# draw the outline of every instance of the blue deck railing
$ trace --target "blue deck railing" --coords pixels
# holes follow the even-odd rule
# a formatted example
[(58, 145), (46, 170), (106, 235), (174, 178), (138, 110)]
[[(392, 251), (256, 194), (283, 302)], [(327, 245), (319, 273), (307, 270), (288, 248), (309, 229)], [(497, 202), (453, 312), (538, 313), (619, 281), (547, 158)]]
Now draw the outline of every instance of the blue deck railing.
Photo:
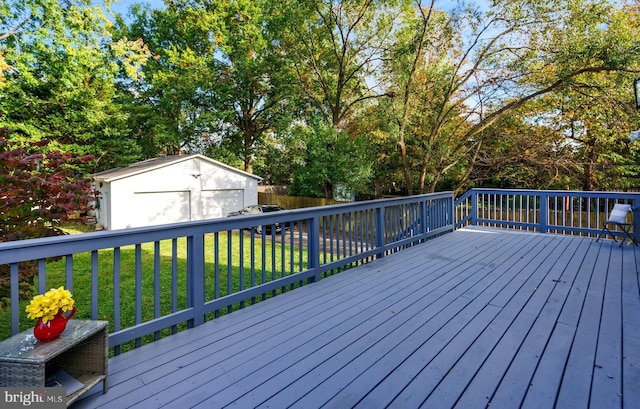
[[(473, 189), (455, 201), (451, 192), (294, 210), (256, 215), (20, 241), (0, 244), (0, 265), (9, 266), (11, 285), (9, 311), (3, 312), (1, 325), (11, 328), (13, 334), (34, 324), (24, 318), (24, 308), (28, 300), (19, 300), (19, 271), (27, 261), (37, 266), (37, 292), (44, 292), (50, 287), (63, 285), (73, 291), (78, 305), (76, 317), (108, 320), (110, 324), (109, 343), (115, 353), (152, 341), (286, 291), (467, 225), (489, 226), (560, 234), (597, 235), (615, 202), (630, 203), (635, 210), (640, 208), (640, 193), (507, 190)], [(633, 235), (638, 238), (640, 217), (634, 217)], [(82, 299), (76, 294), (91, 294)]]
[[(19, 272), (26, 261), (36, 265), (38, 290), (41, 294), (51, 287), (63, 285), (72, 290), (78, 306), (76, 317), (108, 320), (111, 324), (109, 342), (115, 353), (147, 343), (185, 328), (197, 326), (210, 319), (283, 292), (453, 230), (453, 193), (438, 193), (404, 198), (379, 200), (262, 214), (112, 231), (106, 231), (5, 243), (0, 243), (0, 265), (9, 266), (11, 283), (10, 314), (5, 314), (5, 327), (10, 325), (12, 335), (34, 323), (24, 319), (24, 308), (28, 300), (19, 300)], [(79, 299), (78, 294), (90, 294), (90, 299)]]
[[(633, 222), (632, 234), (636, 240), (640, 239), (640, 193), (605, 192), (519, 190), (487, 189), (472, 189), (455, 201), (455, 227), (459, 228), (468, 225), (488, 226), (558, 234), (581, 235), (594, 237), (599, 234), (615, 203), (631, 204), (634, 214), (629, 216), (629, 220)], [(615, 236), (622, 236), (623, 232), (614, 230)]]

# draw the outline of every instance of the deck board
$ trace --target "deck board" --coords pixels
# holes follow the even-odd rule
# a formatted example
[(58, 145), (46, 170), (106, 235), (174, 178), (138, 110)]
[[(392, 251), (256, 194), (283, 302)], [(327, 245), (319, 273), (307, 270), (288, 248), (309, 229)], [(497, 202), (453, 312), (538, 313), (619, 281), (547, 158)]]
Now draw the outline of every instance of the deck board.
[(637, 370), (640, 368), (640, 328), (637, 321), (637, 315), (640, 310), (640, 295), (638, 283), (638, 272), (640, 272), (640, 266), (636, 263), (636, 259), (633, 254), (623, 253), (622, 261), (623, 259), (622, 271), (626, 273), (622, 275), (622, 343), (623, 347), (622, 376), (622, 393), (626, 400), (640, 402), (640, 371)]
[(612, 252), (609, 262), (605, 282), (602, 310), (596, 353), (591, 395), (591, 404), (600, 407), (607, 407), (613, 409), (622, 407), (622, 389), (621, 384), (622, 372), (621, 365), (622, 361), (621, 298), (621, 273), (621, 257), (616, 257)]
[[(313, 402), (316, 398), (316, 396), (325, 396), (333, 390), (332, 386), (336, 386), (346, 380), (344, 374), (340, 374), (333, 384), (328, 385), (324, 381), (321, 388), (323, 392), (316, 393), (304, 400), (300, 407), (305, 407), (305, 402), (308, 403)], [(392, 351), (400, 352), (405, 351), (411, 351), (417, 348), (404, 343), (401, 347), (397, 347), (391, 344)], [(363, 358), (365, 362), (379, 362), (380, 351), (376, 350), (371, 352), (372, 356)], [(416, 322), (421, 325), (427, 319), (428, 315), (424, 313), (416, 317)], [(447, 294), (452, 299), (447, 299), (442, 306), (450, 305), (451, 301), (457, 297), (456, 293), (452, 293)], [(375, 378), (369, 371), (363, 376), (369, 383)], [(406, 328), (406, 325), (401, 331), (405, 338), (407, 333), (412, 333), (408, 330), (414, 331), (414, 328)], [(404, 360), (408, 357), (405, 355), (400, 358), (395, 357), (396, 362)], [(338, 398), (340, 401), (339, 405), (345, 405), (345, 401), (344, 398)], [(375, 372), (377, 374), (388, 374), (389, 370)], [(441, 325), (445, 323), (448, 318), (448, 314), (443, 314), (444, 321)], [(464, 296), (471, 290), (467, 290), (458, 296), (466, 297)], [(459, 307), (455, 306), (451, 309), (451, 313), (454, 313)], [(420, 340), (423, 336), (413, 337), (412, 340)], [(475, 274), (479, 279), (483, 276), (477, 272)], [(389, 339), (383, 345), (389, 347)], [(469, 303), (468, 297), (466, 300), (460, 300), (463, 302)], [(352, 386), (350, 385), (347, 390), (352, 391)], [(427, 332), (427, 336), (433, 332)], [(352, 372), (358, 374), (357, 370)]]
[[(480, 311), (479, 309), (489, 304), (501, 290), (501, 285), (507, 285), (510, 281), (503, 280), (497, 285), (487, 287), (486, 285), (496, 281), (487, 280), (480, 285), (486, 289), (474, 298), (468, 300), (467, 306), (459, 312), (448, 326), (449, 332), (436, 334), (436, 337), (423, 346), (421, 351), (416, 351), (416, 355), (423, 359), (428, 358), (429, 361), (441, 353), (438, 349), (438, 345), (448, 346), (443, 344), (443, 340), (452, 338), (461, 331), (466, 322), (467, 318), (474, 318), (469, 313), (476, 313)], [(383, 383), (369, 396), (363, 402), (362, 407), (366, 407), (375, 402), (392, 398), (401, 391), (385, 388)], [(404, 387), (403, 382), (411, 382), (413, 374), (417, 375), (418, 370), (422, 371), (425, 368), (419, 364), (419, 360), (413, 359), (407, 361), (403, 366), (402, 371), (406, 371), (406, 367), (415, 367), (406, 380), (397, 384)], [(443, 376), (447, 374), (448, 368), (445, 368), (445, 374), (441, 371), (437, 372), (438, 375)], [(532, 255), (539, 255), (539, 252), (531, 252)], [(453, 308), (451, 313), (455, 314), (455, 308)], [(450, 315), (445, 314), (445, 320)], [(515, 271), (512, 269), (505, 269), (508, 271)], [(452, 361), (449, 367), (454, 366)], [(458, 356), (462, 351), (457, 351)], [(542, 247), (539, 251), (545, 251)], [(392, 376), (391, 379), (398, 377)], [(500, 271), (494, 271), (496, 274)], [(433, 366), (427, 369), (433, 369)]]
[(600, 325), (604, 288), (612, 246), (608, 243), (603, 243), (597, 250), (597, 258), (590, 273), (590, 278), (578, 323), (576, 333), (566, 367), (557, 402), (560, 407), (588, 407), (590, 400), (590, 393), (596, 364), (595, 359), (598, 342), (598, 334)]
[[(492, 407), (502, 407), (509, 408), (520, 407), (530, 386), (538, 362), (543, 354), (546, 344), (559, 313), (559, 308), (554, 309), (550, 299), (554, 289), (564, 280), (563, 274), (576, 249), (574, 245), (581, 240), (571, 240), (568, 246), (558, 245), (537, 269), (541, 273), (539, 281), (532, 283), (533, 287), (527, 287), (532, 293), (522, 310), (530, 314), (526, 317), (536, 316), (530, 327), (510, 365), (490, 402)], [(548, 388), (554, 386), (545, 381), (544, 385)]]
[(638, 282), (639, 248), (585, 238), (481, 229), (462, 229), (249, 307), (111, 359), (108, 394), (96, 392), (75, 404), (77, 408), (139, 407), (266, 408), (395, 408), (562, 407), (596, 408), (631, 407), (640, 397), (640, 297)]
[[(475, 360), (474, 366), (468, 369), (466, 374), (454, 380), (449, 380), (448, 384), (441, 385), (440, 390), (435, 390), (442, 393), (429, 396), (429, 401), (434, 403), (444, 399), (444, 393), (451, 393), (451, 388), (457, 388), (462, 392), (463, 388), (484, 362), (480, 359), (489, 353), (494, 346), (498, 345), (500, 338), (504, 336), (516, 319), (523, 321), (523, 325), (516, 327), (516, 332), (512, 332), (507, 335), (513, 338), (516, 333), (525, 334), (534, 318), (534, 314), (526, 311), (522, 312), (520, 308), (522, 301), (516, 298), (509, 304), (508, 308), (504, 308), (501, 314), (492, 325), (491, 329), (481, 335), (483, 343), (482, 348), (469, 351), (463, 356), (463, 359), (470, 360)], [(556, 291), (566, 277), (563, 274), (562, 280), (556, 280), (560, 283), (554, 288), (555, 296), (550, 298), (553, 302), (547, 302), (543, 308), (548, 309), (552, 308), (559, 309), (558, 304), (562, 301), (564, 290)], [(503, 367), (510, 362), (505, 355), (506, 350), (515, 351), (515, 348), (509, 349), (498, 348), (493, 350), (502, 356), (493, 355), (497, 358), (503, 360)], [(586, 250), (587, 247), (583, 241), (579, 252), (575, 254), (580, 258)], [(519, 292), (521, 297), (526, 296), (526, 287)], [(478, 405), (470, 400), (466, 404), (469, 407)], [(566, 260), (570, 271), (571, 269), (570, 260)], [(570, 251), (564, 251), (565, 256), (570, 254)], [(480, 375), (480, 379), (484, 380), (484, 375)], [(536, 386), (535, 379), (531, 386)], [(497, 402), (492, 402), (492, 405), (497, 405)], [(456, 363), (456, 368), (460, 365)], [(545, 314), (550, 317), (549, 313)], [(536, 291), (536, 295), (540, 294)]]
[[(350, 305), (364, 307), (363, 313), (351, 320), (342, 322), (340, 331), (349, 331), (334, 338), (335, 333), (329, 333), (329, 337), (321, 330), (315, 334), (318, 340), (331, 339), (331, 343), (316, 349), (312, 349), (313, 354), (309, 354), (309, 348), (313, 348), (315, 344), (306, 345), (302, 355), (285, 356), (285, 362), (299, 360), (295, 370), (286, 367), (287, 371), (278, 373), (266, 382), (262, 382), (250, 395), (247, 390), (250, 386), (242, 384), (230, 396), (242, 395), (241, 399), (234, 403), (238, 407), (252, 407), (261, 403), (250, 400), (255, 397), (261, 398), (267, 394), (277, 392), (280, 385), (288, 386), (292, 380), (296, 380), (300, 376), (302, 382), (309, 377), (305, 370), (313, 368), (312, 375), (316, 375), (318, 371), (335, 369), (331, 362), (337, 361), (341, 363), (362, 349), (364, 345), (376, 342), (394, 328), (399, 316), (394, 315), (394, 310), (402, 311), (408, 315), (413, 311), (422, 309), (422, 305), (419, 301), (425, 302), (429, 301), (429, 297), (424, 297), (424, 293), (440, 287), (439, 296), (446, 294), (453, 294), (449, 289), (459, 282), (475, 263), (467, 261), (456, 266), (449, 262), (447, 268), (449, 272), (426, 285), (414, 285), (413, 280), (415, 273), (409, 276), (412, 282), (398, 279), (398, 285), (403, 285), (405, 289), (412, 289), (412, 293), (407, 294), (406, 290), (396, 293), (397, 297), (390, 297), (384, 293), (382, 302), (376, 300), (374, 309), (367, 305), (362, 305), (360, 298), (355, 298), (350, 301)], [(271, 365), (264, 370), (272, 373), (277, 372), (280, 367)], [(339, 321), (344, 314), (332, 316), (334, 322)], [(362, 298), (370, 303), (372, 298), (369, 294)], [(348, 345), (333, 356), (340, 345)], [(364, 321), (362, 317), (366, 317), (370, 314), (376, 315)], [(214, 403), (222, 404), (227, 402), (223, 399)], [(318, 376), (324, 380), (325, 373)], [(291, 394), (287, 394), (287, 398), (291, 398)], [(209, 400), (216, 400), (215, 396)], [(392, 322), (389, 317), (395, 318)], [(420, 292), (414, 291), (421, 288)], [(315, 367), (325, 364), (320, 368)]]
[[(303, 407), (316, 399), (340, 391), (337, 395), (333, 397), (330, 403), (334, 407), (347, 407), (356, 403), (353, 399), (364, 394), (391, 373), (404, 361), (409, 358), (409, 352), (414, 351), (420, 346), (422, 340), (427, 338), (447, 323), (448, 316), (469, 302), (473, 297), (472, 288), (484, 285), (481, 283), (462, 293), (460, 297), (456, 297), (455, 293), (450, 293), (447, 298), (442, 299), (442, 306), (450, 309), (440, 313), (439, 317), (433, 318), (435, 313), (442, 309), (431, 308), (432, 315), (424, 313), (414, 317), (413, 327), (405, 327), (403, 332), (397, 334), (397, 338), (403, 342), (399, 345), (397, 340), (389, 339), (358, 359), (354, 360), (352, 372), (359, 377), (347, 386), (339, 387), (348, 379), (340, 372), (332, 378), (333, 382), (329, 384), (323, 382), (321, 386), (315, 388), (298, 407)], [(362, 406), (368, 405), (366, 399)], [(367, 399), (376, 399), (373, 395)]]

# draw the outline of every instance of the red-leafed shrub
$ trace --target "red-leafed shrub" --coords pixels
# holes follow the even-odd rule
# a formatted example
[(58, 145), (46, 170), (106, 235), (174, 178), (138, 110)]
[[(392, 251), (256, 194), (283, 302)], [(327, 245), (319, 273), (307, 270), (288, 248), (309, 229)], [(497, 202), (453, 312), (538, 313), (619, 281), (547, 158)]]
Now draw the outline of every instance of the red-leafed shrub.
[[(79, 158), (48, 147), (48, 141), (32, 142), (18, 142), (9, 140), (9, 130), (0, 127), (0, 242), (38, 238), (64, 234), (58, 227), (63, 222), (69, 219), (70, 214), (87, 213), (96, 197), (89, 178), (78, 177), (75, 166), (93, 160), (88, 156)], [(25, 292), (26, 288), (31, 284), (37, 270), (34, 262), (20, 264), (20, 274), (21, 292)], [(0, 298), (5, 299), (9, 294), (9, 265), (0, 265)]]

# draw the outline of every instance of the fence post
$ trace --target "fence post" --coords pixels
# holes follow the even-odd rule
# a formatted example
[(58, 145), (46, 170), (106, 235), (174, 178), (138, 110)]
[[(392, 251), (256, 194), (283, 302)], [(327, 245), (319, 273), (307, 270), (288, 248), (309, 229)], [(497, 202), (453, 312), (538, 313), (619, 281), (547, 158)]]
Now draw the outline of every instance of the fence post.
[(188, 256), (187, 265), (188, 297), (188, 305), (193, 308), (194, 313), (193, 317), (189, 322), (187, 327), (193, 327), (198, 326), (204, 323), (204, 303), (205, 299), (204, 294), (205, 285), (204, 280), (204, 272), (205, 268), (204, 257), (204, 235), (201, 233), (187, 237), (187, 252)]
[(314, 275), (309, 278), (309, 282), (316, 282), (321, 279), (319, 267), (320, 263), (319, 244), (320, 237), (319, 228), (319, 215), (311, 218), (307, 219), (308, 226), (307, 233), (307, 247), (308, 269), (315, 270)]
[(539, 226), (540, 233), (548, 233), (548, 195), (545, 193), (541, 193), (539, 197), (540, 218), (539, 222)]
[(640, 243), (640, 199), (634, 197), (632, 207), (633, 219), (632, 224), (633, 222), (633, 231), (632, 235), (635, 241)]
[(453, 194), (447, 199), (447, 211), (446, 218), (447, 216), (446, 224), (452, 226), (451, 231), (455, 231), (455, 216), (454, 214), (455, 210), (455, 206), (454, 204), (455, 200)]
[[(421, 201), (420, 206), (420, 222), (421, 220), (419, 233), (422, 237), (423, 236), (430, 230), (428, 224), (431, 221), (428, 221), (427, 204), (427, 199)], [(424, 242), (424, 239), (420, 240)]]
[(11, 335), (15, 335), (20, 332), (19, 319), (20, 304), (19, 301), (19, 272), (18, 263), (11, 263), (10, 266), (10, 286), (11, 308)]
[(376, 246), (379, 251), (380, 252), (376, 254), (376, 258), (380, 258), (384, 257), (384, 251), (382, 250), (384, 246), (384, 232), (385, 228), (384, 221), (384, 207), (379, 205), (376, 209), (376, 224), (375, 228), (376, 234)]
[(478, 203), (478, 195), (479, 193), (473, 189), (472, 188), (471, 201), (471, 225), (476, 226), (478, 221), (478, 210), (479, 212)]

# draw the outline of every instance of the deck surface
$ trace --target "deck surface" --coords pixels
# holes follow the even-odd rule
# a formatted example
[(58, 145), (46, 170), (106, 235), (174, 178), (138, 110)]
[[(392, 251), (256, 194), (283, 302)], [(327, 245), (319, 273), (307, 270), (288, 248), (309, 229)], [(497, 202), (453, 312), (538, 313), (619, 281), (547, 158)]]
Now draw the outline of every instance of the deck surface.
[(477, 229), (463, 229), (233, 313), (111, 359), (108, 394), (95, 393), (75, 404), (74, 408), (315, 408), (554, 408), (640, 408), (640, 297), (639, 293), (640, 249), (627, 245), (622, 248), (610, 240)]

